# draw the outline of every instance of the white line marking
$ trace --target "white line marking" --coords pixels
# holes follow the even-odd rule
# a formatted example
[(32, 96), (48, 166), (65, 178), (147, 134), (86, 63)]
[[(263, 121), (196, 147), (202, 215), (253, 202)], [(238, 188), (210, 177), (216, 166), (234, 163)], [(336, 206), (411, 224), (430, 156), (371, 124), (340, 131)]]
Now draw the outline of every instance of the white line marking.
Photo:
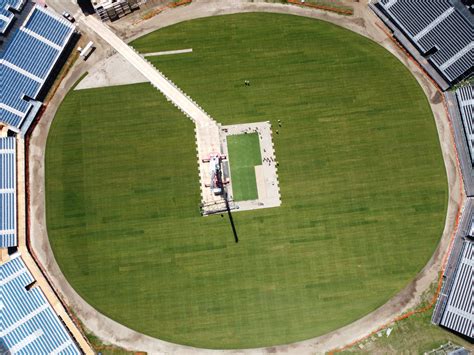
[(15, 234), (15, 230), (11, 229), (7, 230), (0, 230), (0, 236), (4, 235)]
[(12, 107), (3, 103), (0, 103), (0, 108), (2, 108), (18, 116), (23, 117), (24, 113), (15, 109)]
[(415, 36), (412, 38), (416, 41), (420, 40), (419, 39), (425, 35), (435, 27), (453, 12), (454, 12), (454, 8), (452, 7), (450, 8), (440, 15), (419, 33)]
[(56, 355), (60, 353), (64, 350), (69, 346), (72, 344), (73, 344), (71, 340), (67, 340), (67, 341), (60, 345), (60, 346), (50, 353), (50, 355)]
[(50, 306), (46, 303), (45, 303), (34, 311), (30, 313), (12, 325), (8, 328), (3, 331), (0, 332), (0, 337), (3, 337), (10, 333), (23, 324), (48, 308)]
[(473, 268), (474, 268), (474, 260), (471, 260), (467, 258), (463, 258), (462, 260), (462, 264), (463, 263)]
[(470, 106), (470, 105), (474, 106), (474, 99), (468, 99), (470, 100), (461, 101), (461, 106)]
[(3, 16), (5, 15), (0, 14), (0, 20), (3, 20), (5, 22), (9, 22), (11, 19), (11, 17)]
[(444, 70), (455, 62), (461, 57), (465, 54), (469, 52), (470, 50), (474, 49), (474, 42), (472, 42), (462, 49), (447, 61), (442, 65), (439, 68), (444, 71)]
[(387, 10), (397, 2), (397, 0), (390, 0), (385, 6), (385, 7)]
[(193, 49), (191, 48), (188, 49), (176, 50), (165, 51), (148, 53), (142, 55), (145, 57), (152, 56), (159, 56), (177, 54), (188, 53), (193, 52)]
[(62, 48), (58, 45), (45, 38), (44, 37), (29, 29), (22, 27), (20, 30), (31, 36), (40, 41), (57, 50), (61, 50)]
[(37, 83), (43, 84), (44, 80), (19, 67), (3, 59), (1, 59), (0, 62), (0, 64), (3, 64), (11, 69), (12, 69), (18, 72), (23, 75), (28, 77), (33, 80), (39, 82)]
[(24, 348), (34, 341), (42, 335), (44, 334), (42, 330), (38, 329), (33, 333), (26, 337), (9, 349), (10, 354), (15, 354), (17, 353)]
[(10, 275), (6, 278), (2, 280), (0, 280), (0, 286), (2, 286), (13, 280), (21, 275), (26, 272), (26, 269), (21, 269)]
[(474, 315), (455, 307), (451, 305), (448, 305), (447, 309), (445, 312), (445, 313), (449, 312), (457, 315), (467, 319), (471, 321), (472, 323), (474, 320)]

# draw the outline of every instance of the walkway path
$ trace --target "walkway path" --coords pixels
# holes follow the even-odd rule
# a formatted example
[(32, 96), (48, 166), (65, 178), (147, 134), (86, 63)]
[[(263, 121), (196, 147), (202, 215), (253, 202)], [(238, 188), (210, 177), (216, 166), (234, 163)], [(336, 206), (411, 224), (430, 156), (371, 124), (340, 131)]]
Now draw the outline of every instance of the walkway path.
[(213, 194), (211, 190), (205, 186), (211, 179), (208, 164), (203, 162), (204, 159), (208, 158), (210, 153), (216, 152), (221, 153), (220, 147), (219, 130), (217, 122), (210, 117), (204, 110), (158, 70), (140, 54), (127, 44), (115, 34), (102, 22), (92, 16), (82, 17), (81, 21), (90, 29), (94, 31), (111, 46), (141, 73), (156, 88), (171, 102), (195, 123), (196, 127), (196, 136), (202, 203), (204, 205), (225, 204), (222, 196)]

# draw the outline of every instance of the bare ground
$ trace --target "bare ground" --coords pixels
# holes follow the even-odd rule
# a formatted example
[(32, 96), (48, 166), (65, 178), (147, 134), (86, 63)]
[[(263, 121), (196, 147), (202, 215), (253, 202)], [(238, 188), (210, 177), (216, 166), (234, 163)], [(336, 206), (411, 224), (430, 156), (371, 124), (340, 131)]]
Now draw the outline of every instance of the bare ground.
[[(191, 5), (168, 10), (153, 18), (133, 26), (133, 17), (123, 19), (112, 26), (125, 40), (129, 41), (159, 28), (183, 21), (208, 16), (243, 12), (262, 11), (292, 14), (324, 20), (348, 29), (372, 39), (394, 54), (413, 74), (423, 89), (430, 103), (434, 115), (446, 168), (449, 187), (449, 201), (445, 227), (439, 245), (431, 259), (416, 278), (402, 291), (380, 308), (351, 324), (322, 336), (305, 341), (287, 345), (257, 349), (222, 351), (212, 351), (173, 344), (138, 333), (102, 315), (85, 302), (72, 288), (64, 277), (55, 260), (48, 240), (45, 215), (44, 176), (44, 153), (49, 129), (58, 107), (76, 80), (85, 72), (92, 69), (95, 63), (113, 53), (106, 44), (95, 38), (83, 28), (84, 33), (98, 43), (98, 48), (90, 62), (79, 63), (73, 67), (61, 85), (60, 89), (47, 108), (41, 120), (32, 133), (28, 158), (30, 170), (30, 211), (29, 220), (32, 239), (32, 247), (56, 288), (88, 329), (104, 341), (128, 349), (146, 351), (150, 353), (179, 353), (184, 354), (205, 353), (253, 354), (276, 353), (294, 353), (305, 354), (326, 352), (353, 342), (366, 336), (375, 330), (393, 321), (395, 317), (416, 306), (419, 302), (422, 294), (438, 276), (456, 226), (460, 207), (464, 200), (462, 184), (450, 123), (437, 89), (424, 74), (377, 25), (381, 23), (368, 8), (366, 2), (354, 3), (355, 12), (354, 17), (347, 17), (295, 6), (238, 0), (195, 0)], [(77, 16), (78, 11), (73, 4), (58, 0), (51, 0), (47, 3), (60, 12), (65, 8)]]
[(90, 70), (88, 74), (74, 89), (77, 90), (110, 86), (130, 84), (146, 82), (149, 81), (119, 54), (115, 54), (102, 60)]

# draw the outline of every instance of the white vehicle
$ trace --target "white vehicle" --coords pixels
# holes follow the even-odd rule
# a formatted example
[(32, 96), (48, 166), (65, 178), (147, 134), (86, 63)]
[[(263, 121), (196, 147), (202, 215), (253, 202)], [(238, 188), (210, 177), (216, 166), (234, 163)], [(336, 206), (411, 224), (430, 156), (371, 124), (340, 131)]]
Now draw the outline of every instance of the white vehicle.
[(85, 61), (94, 49), (94, 44), (91, 40), (84, 48), (78, 47), (78, 49), (77, 50), (81, 53), (79, 54)]
[(72, 23), (76, 22), (75, 21), (74, 17), (72, 15), (65, 11), (63, 11), (62, 14), (62, 16)]

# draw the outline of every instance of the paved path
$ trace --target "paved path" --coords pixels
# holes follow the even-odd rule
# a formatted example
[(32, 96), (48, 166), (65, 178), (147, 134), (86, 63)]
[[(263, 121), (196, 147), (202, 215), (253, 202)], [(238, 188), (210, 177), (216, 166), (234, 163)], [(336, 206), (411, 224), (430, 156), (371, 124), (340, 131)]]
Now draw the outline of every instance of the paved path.
[[(412, 73), (424, 91), (433, 111), (447, 172), (449, 187), (449, 201), (445, 228), (439, 245), (433, 256), (417, 277), (394, 297), (378, 309), (353, 323), (325, 335), (297, 343), (266, 348), (244, 350), (210, 351), (173, 344), (138, 333), (114, 321), (98, 312), (77, 294), (65, 278), (55, 260), (47, 235), (44, 206), (44, 156), (48, 131), (61, 100), (79, 77), (91, 67), (89, 62), (77, 63), (45, 112), (40, 122), (32, 133), (29, 158), (30, 170), (30, 189), (31, 199), (29, 216), (33, 235), (32, 247), (45, 268), (50, 278), (61, 293), (70, 307), (75, 311), (88, 329), (103, 340), (128, 349), (147, 351), (151, 354), (207, 354), (211, 353), (244, 354), (286, 353), (310, 354), (322, 353), (351, 342), (368, 334), (382, 325), (394, 319), (397, 315), (418, 304), (422, 295), (437, 278), (443, 256), (448, 247), (451, 234), (454, 230), (458, 204), (463, 202), (464, 197), (461, 192), (460, 179), (448, 117), (434, 87), (426, 77), (386, 35), (375, 24), (382, 24), (367, 7), (366, 0), (354, 4), (355, 12), (354, 17), (336, 15), (298, 7), (254, 1), (236, 0), (196, 0), (190, 5), (167, 11), (137, 26), (133, 26), (133, 15), (111, 24), (127, 41), (139, 37), (154, 30), (194, 18), (234, 13), (259, 11), (294, 14), (327, 21), (346, 28), (369, 38), (385, 48), (401, 61)], [(48, 0), (48, 5), (60, 11), (65, 8), (71, 13), (80, 13), (74, 2), (65, 2), (61, 0)], [(107, 43), (101, 43), (93, 57), (108, 50)], [(96, 36), (85, 28), (80, 28), (90, 36)]]
[[(148, 80), (123, 57), (117, 53), (104, 59), (90, 70), (85, 78), (84, 77), (74, 89), (74, 90), (78, 90), (114, 86), (148, 82)], [(192, 52), (192, 48), (186, 49), (142, 54), (143, 57), (168, 55)]]
[(216, 152), (221, 153), (220, 147), (219, 128), (217, 124), (204, 110), (173, 83), (141, 55), (121, 39), (114, 33), (102, 22), (92, 16), (82, 17), (81, 20), (88, 28), (94, 31), (111, 46), (141, 73), (156, 88), (171, 102), (196, 124), (196, 139), (198, 155), (198, 161), (200, 177), (201, 197), (203, 205), (221, 204), (224, 202), (221, 196), (213, 194), (210, 189), (205, 186), (211, 179), (208, 164), (203, 162), (204, 159), (208, 158), (210, 153)]
[(110, 30), (103, 22), (92, 16), (88, 16), (81, 19), (84, 24), (94, 31), (128, 61), (145, 77), (149, 80), (152, 85), (160, 91), (177, 107), (199, 126), (205, 126), (217, 124), (209, 115), (178, 88), (151, 64), (147, 61), (137, 52), (133, 48), (128, 45)]

